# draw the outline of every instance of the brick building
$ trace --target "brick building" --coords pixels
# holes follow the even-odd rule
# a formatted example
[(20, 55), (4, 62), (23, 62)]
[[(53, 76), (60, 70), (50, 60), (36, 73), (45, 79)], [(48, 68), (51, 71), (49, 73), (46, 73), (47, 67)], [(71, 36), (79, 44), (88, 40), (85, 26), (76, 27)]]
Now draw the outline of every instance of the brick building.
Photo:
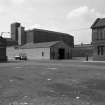
[(93, 56), (93, 60), (105, 60), (105, 18), (101, 18), (103, 19), (100, 18), (96, 19), (96, 20), (91, 27), (92, 31), (92, 44), (94, 49), (93, 52), (94, 50)]
[(6, 39), (5, 39), (1, 37), (0, 38), (0, 62), (6, 62), (7, 61), (6, 50)]

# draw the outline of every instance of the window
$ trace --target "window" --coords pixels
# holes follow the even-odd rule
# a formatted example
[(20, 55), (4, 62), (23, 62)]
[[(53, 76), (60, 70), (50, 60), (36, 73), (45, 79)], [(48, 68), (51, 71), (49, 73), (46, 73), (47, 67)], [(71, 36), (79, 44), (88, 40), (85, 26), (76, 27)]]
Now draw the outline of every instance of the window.
[(96, 40), (99, 40), (99, 30), (97, 28)]
[(100, 40), (103, 40), (103, 31), (104, 30), (100, 29)]
[(104, 53), (104, 46), (98, 46), (97, 49), (98, 50), (97, 53), (99, 55), (103, 55)]
[(94, 34), (96, 35), (96, 40), (103, 40), (104, 38), (104, 30), (102, 29), (98, 29), (95, 31), (98, 31)]
[(104, 48), (105, 47), (101, 46), (101, 55), (105, 54), (104, 53)]
[(97, 31), (94, 29), (92, 33), (92, 41), (98, 40), (97, 39)]
[(44, 52), (42, 52), (42, 56), (44, 56)]

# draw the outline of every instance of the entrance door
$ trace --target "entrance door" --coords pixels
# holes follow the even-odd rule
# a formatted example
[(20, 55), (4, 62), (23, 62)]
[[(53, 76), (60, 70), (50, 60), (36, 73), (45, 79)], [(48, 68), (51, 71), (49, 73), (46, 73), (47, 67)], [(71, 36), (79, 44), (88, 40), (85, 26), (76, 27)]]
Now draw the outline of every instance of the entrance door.
[(64, 59), (65, 57), (65, 49), (64, 48), (60, 48), (59, 51), (59, 59)]

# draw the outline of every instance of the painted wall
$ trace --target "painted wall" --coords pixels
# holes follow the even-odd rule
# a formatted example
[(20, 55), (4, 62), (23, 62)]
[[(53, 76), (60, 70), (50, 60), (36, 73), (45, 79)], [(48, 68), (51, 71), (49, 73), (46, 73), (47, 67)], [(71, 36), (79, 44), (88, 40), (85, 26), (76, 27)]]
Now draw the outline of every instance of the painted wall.
[(50, 59), (50, 48), (36, 48), (34, 49), (22, 49), (21, 51), (27, 55), (28, 59)]
[(20, 51), (21, 50), (17, 50), (13, 47), (7, 47), (6, 50), (8, 59), (14, 59), (15, 56), (19, 55)]
[(41, 48), (27, 49), (16, 49), (13, 47), (7, 47), (7, 55), (9, 59), (14, 59), (14, 57), (19, 55), (20, 54), (25, 54), (26, 55), (28, 59), (32, 60), (37, 59), (59, 59), (59, 55), (60, 57), (59, 53), (59, 49), (62, 48), (65, 50), (64, 57), (64, 59), (71, 59), (72, 57), (72, 48), (71, 48), (66, 44), (62, 42), (60, 42), (56, 44), (50, 48)]
[[(20, 54), (25, 54), (26, 55), (28, 59), (32, 60), (37, 59), (50, 59), (50, 48), (42, 48), (28, 49), (14, 49), (14, 47), (7, 47), (7, 53), (8, 59), (14, 59), (14, 57), (19, 55)], [(43, 51), (43, 55), (42, 57), (42, 53)]]

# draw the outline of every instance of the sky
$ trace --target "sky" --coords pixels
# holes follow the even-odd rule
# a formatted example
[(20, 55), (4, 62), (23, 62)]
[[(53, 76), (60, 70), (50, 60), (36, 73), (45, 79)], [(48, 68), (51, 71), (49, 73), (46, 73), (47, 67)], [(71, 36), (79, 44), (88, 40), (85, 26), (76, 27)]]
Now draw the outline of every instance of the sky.
[[(70, 34), (70, 35), (74, 36), (74, 40), (75, 44), (86, 43), (91, 43), (91, 30), (90, 28), (93, 23), (96, 19), (97, 18), (104, 18), (105, 16), (105, 7), (104, 9), (105, 0), (0, 0), (0, 33), (2, 32), (10, 32), (10, 24), (14, 22), (20, 22), (24, 27), (25, 25), (26, 29), (38, 28), (55, 31), (66, 33)], [(9, 34), (4, 33), (4, 37), (9, 37)]]

